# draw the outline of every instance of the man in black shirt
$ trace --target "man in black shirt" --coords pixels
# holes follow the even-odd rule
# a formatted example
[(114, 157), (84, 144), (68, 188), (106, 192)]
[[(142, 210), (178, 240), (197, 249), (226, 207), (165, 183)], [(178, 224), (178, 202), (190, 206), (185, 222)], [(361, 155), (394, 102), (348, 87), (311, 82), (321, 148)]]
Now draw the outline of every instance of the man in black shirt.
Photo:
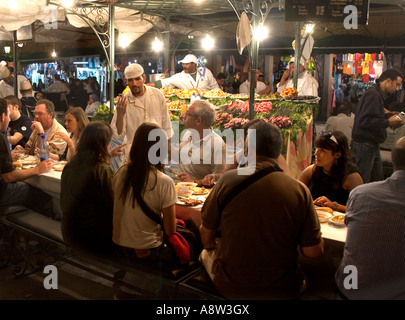
[(383, 174), (379, 144), (385, 141), (386, 137), (386, 128), (389, 126), (394, 129), (402, 125), (402, 121), (397, 118), (395, 114), (390, 113), (384, 107), (384, 101), (388, 95), (397, 91), (404, 78), (402, 72), (396, 69), (388, 69), (381, 74), (377, 84), (366, 91), (362, 96), (356, 108), (355, 120), (352, 132), (352, 148), (355, 154), (356, 164), (362, 176), (365, 183), (376, 181), (383, 180)]
[(31, 127), (32, 123), (31, 119), (26, 115), (21, 113), (21, 109), (22, 105), (20, 100), (14, 96), (6, 96), (5, 99), (10, 110), (10, 121), (9, 125), (10, 129), (10, 141), (14, 149), (16, 145), (20, 145), (24, 148), (26, 143), (31, 135), (32, 131)]
[(44, 192), (25, 183), (23, 181), (29, 177), (49, 171), (52, 167), (52, 161), (49, 159), (40, 162), (34, 167), (22, 170), (17, 170), (14, 168), (8, 141), (5, 133), (9, 124), (10, 118), (10, 110), (5, 99), (0, 98), (0, 215), (7, 206), (16, 205), (23, 205), (50, 216), (52, 209), (52, 198)]

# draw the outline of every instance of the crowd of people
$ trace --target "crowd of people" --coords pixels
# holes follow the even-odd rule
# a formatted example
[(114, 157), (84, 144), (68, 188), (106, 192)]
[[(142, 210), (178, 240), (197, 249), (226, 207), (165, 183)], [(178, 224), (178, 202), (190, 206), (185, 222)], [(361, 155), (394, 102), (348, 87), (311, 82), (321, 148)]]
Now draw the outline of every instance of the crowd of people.
[[(199, 186), (213, 187), (201, 211), (200, 237), (203, 248), (198, 257), (217, 289), (224, 297), (232, 299), (297, 299), (307, 288), (307, 278), (298, 263), (299, 250), (303, 256), (315, 259), (323, 255), (324, 247), (320, 225), (315, 206), (327, 207), (344, 213), (348, 233), (342, 261), (336, 275), (337, 291), (340, 297), (351, 299), (386, 299), (405, 298), (404, 284), (405, 242), (403, 238), (405, 203), (402, 196), (404, 187), (405, 137), (396, 141), (392, 154), (394, 172), (388, 180), (373, 172), (378, 172), (378, 144), (386, 138), (386, 127), (400, 127), (404, 123), (384, 110), (384, 98), (397, 90), (403, 79), (402, 72), (390, 69), (382, 74), (377, 85), (365, 93), (359, 101), (351, 135), (333, 126), (317, 135), (314, 145), (314, 163), (304, 170), (300, 177), (292, 177), (282, 154), (282, 136), (279, 128), (260, 119), (250, 121), (245, 127), (245, 147), (230, 157), (235, 160), (226, 167), (227, 150), (222, 138), (211, 129), (216, 115), (214, 108), (204, 100), (194, 100), (183, 117), (186, 133), (177, 149), (170, 144), (173, 133), (165, 97), (157, 87), (174, 86), (187, 88), (189, 84), (209, 88), (219, 87), (217, 80), (208, 69), (200, 70), (194, 55), (187, 55), (182, 61), (184, 70), (170, 78), (147, 84), (143, 67), (135, 62), (124, 69), (125, 81), (129, 88), (127, 93), (119, 97), (111, 124), (89, 120), (83, 108), (73, 107), (66, 112), (64, 125), (56, 122), (54, 104), (46, 98), (36, 101), (33, 121), (23, 114), (21, 100), (12, 95), (0, 100), (0, 210), (14, 204), (20, 204), (47, 213), (52, 209), (49, 195), (23, 182), (28, 177), (46, 172), (51, 168), (51, 159), (46, 160), (27, 170), (16, 170), (12, 163), (15, 150), (32, 155), (38, 154), (39, 137), (44, 134), (53, 160), (67, 160), (61, 179), (62, 234), (66, 243), (76, 249), (119, 258), (131, 263), (162, 269), (172, 268), (181, 265), (180, 257), (168, 240), (176, 231), (176, 206), (177, 196), (174, 180), (165, 173), (163, 159), (175, 157), (181, 166), (178, 176), (182, 181), (195, 181)], [(346, 265), (357, 265), (361, 282), (353, 294), (344, 284)], [(239, 159), (253, 155), (255, 162), (254, 170)], [(114, 171), (110, 165), (113, 157), (120, 157), (120, 167)], [(157, 142), (165, 146), (152, 158), (151, 151)], [(122, 139), (123, 144), (111, 149), (112, 138)], [(149, 218), (148, 211), (154, 212), (162, 220), (158, 223)], [(291, 79), (287, 73), (283, 87)], [(187, 250), (193, 250), (193, 243), (188, 243)], [(352, 110), (341, 109), (345, 116)], [(305, 81), (306, 74), (297, 80)]]

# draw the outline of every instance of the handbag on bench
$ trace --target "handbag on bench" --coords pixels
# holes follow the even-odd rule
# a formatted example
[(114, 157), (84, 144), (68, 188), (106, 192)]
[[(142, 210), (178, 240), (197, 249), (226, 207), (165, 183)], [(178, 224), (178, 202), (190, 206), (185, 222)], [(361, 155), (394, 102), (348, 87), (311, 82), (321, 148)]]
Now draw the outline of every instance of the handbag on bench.
[[(164, 235), (167, 241), (175, 251), (176, 255), (179, 259), (181, 264), (186, 264), (191, 260), (195, 258), (194, 255), (199, 253), (198, 248), (202, 247), (201, 242), (198, 231), (193, 228), (191, 224), (188, 227), (183, 220), (177, 219), (176, 228), (176, 233), (170, 236)], [(137, 194), (136, 199), (142, 210), (151, 220), (161, 225), (163, 230), (163, 221), (160, 214), (156, 213), (148, 207), (141, 196)], [(190, 250), (190, 244), (194, 245), (193, 246), (193, 250)], [(189, 251), (193, 251), (195, 254), (191, 255)]]

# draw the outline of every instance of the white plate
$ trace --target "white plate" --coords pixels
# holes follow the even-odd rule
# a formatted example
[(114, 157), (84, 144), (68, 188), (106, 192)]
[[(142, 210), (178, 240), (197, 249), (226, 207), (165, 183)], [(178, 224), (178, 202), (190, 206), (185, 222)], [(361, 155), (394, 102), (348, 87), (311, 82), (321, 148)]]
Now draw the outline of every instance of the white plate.
[(191, 198), (189, 199), (201, 201), (203, 202), (194, 205), (188, 204), (187, 204), (181, 200), (180, 199), (176, 201), (176, 204), (183, 206), (194, 207), (201, 205), (203, 205), (204, 202), (202, 200), (198, 199), (193, 199)]
[(53, 167), (55, 171), (63, 171), (64, 165), (62, 164), (56, 164), (58, 165), (54, 165)]
[(332, 214), (326, 211), (320, 210), (316, 210), (318, 215), (319, 222), (322, 223), (328, 222), (329, 220), (332, 216)]
[[(340, 227), (346, 227), (345, 222), (344, 224), (344, 220), (345, 214), (340, 213), (336, 212), (334, 212), (333, 218), (332, 216), (329, 220), (329, 222), (335, 226)], [(332, 220), (336, 217), (343, 217), (342, 223), (340, 223)]]

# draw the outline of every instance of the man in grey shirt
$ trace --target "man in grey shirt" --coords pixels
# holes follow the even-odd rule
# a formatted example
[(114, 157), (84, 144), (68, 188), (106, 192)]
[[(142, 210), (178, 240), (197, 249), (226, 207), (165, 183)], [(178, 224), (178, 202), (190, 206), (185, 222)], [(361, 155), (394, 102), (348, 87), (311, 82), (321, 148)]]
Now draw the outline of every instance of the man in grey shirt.
[(401, 137), (397, 142), (392, 152), (392, 159), (394, 170), (392, 176), (383, 181), (369, 183), (356, 187), (350, 194), (347, 206), (345, 220), (348, 230), (343, 257), (335, 276), (339, 293), (341, 297), (349, 299), (405, 299), (405, 175), (405, 137)]

